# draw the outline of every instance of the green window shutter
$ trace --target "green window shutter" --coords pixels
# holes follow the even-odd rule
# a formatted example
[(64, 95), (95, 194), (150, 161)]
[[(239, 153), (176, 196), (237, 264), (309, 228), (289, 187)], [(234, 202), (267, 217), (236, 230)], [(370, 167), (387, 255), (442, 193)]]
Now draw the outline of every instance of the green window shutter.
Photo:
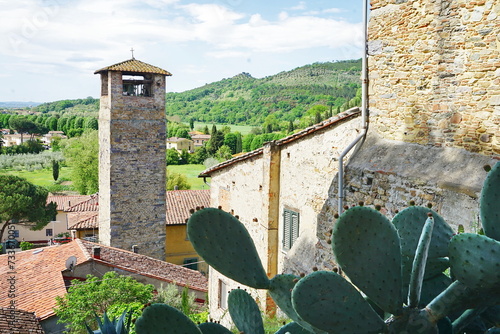
[(291, 246), (290, 242), (290, 238), (291, 234), (290, 235), (291, 229), (291, 211), (285, 209), (283, 215), (284, 219), (283, 230), (283, 249), (285, 250), (289, 250)]
[(293, 213), (291, 219), (291, 241), (290, 248), (294, 244), (299, 235), (299, 214), (294, 212)]

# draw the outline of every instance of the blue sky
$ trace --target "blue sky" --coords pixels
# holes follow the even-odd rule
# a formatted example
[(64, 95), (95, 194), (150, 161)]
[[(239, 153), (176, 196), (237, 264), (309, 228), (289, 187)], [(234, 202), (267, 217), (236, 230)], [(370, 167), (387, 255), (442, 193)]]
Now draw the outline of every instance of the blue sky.
[(174, 75), (167, 80), (167, 91), (181, 92), (245, 72), (260, 78), (315, 62), (360, 58), (362, 53), (362, 0), (312, 0), (308, 1), (280, 0), (105, 0), (3, 0), (2, 5), (2, 19), (0, 23), (0, 101), (31, 101), (40, 102), (99, 96), (99, 76), (92, 74), (96, 69), (130, 59), (132, 46), (135, 58), (170, 71)]

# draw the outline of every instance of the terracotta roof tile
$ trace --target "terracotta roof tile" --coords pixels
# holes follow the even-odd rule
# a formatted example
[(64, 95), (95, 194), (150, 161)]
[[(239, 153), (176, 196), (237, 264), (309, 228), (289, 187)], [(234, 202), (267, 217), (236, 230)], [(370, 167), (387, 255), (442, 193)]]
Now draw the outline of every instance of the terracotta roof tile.
[(0, 307), (0, 333), (11, 334), (43, 334), (45, 333), (41, 325), (34, 314), (34, 313), (21, 310), (14, 309), (14, 310), (9, 309)]
[(186, 224), (186, 220), (191, 216), (190, 209), (196, 209), (196, 207), (208, 207), (210, 204), (210, 189), (205, 190), (185, 190), (167, 191), (167, 201), (166, 224), (169, 225), (175, 225)]
[[(285, 145), (298, 139), (309, 135), (315, 132), (351, 119), (357, 117), (361, 114), (361, 110), (357, 107), (355, 107), (332, 117), (319, 123), (305, 129), (282, 139), (274, 141), (277, 146)], [(238, 156), (207, 169), (198, 175), (201, 177), (210, 177), (211, 173), (219, 170), (236, 163), (259, 155), (263, 153), (263, 147), (255, 150)]]
[(184, 141), (188, 140), (189, 142), (189, 139), (178, 137), (171, 137), (167, 139), (167, 142), (177, 142)]
[(77, 196), (67, 195), (63, 196), (57, 195), (58, 196), (53, 195), (49, 195), (47, 198), (47, 203), (53, 202), (57, 204), (57, 210), (60, 211), (66, 211), (69, 207), (73, 206), (90, 199), (90, 195), (75, 195)]
[(70, 225), (69, 229), (72, 230), (77, 230), (94, 229), (98, 229), (98, 212), (93, 212), (86, 215), (80, 216), (77, 222), (72, 225)]
[(68, 212), (83, 212), (94, 211), (98, 211), (99, 207), (98, 206), (98, 198), (99, 200), (98, 194), (94, 194), (87, 198), (87, 200), (81, 202), (75, 205), (70, 206), (65, 210)]
[(76, 241), (82, 245), (89, 253), (92, 252), (92, 247), (97, 246), (101, 246), (100, 256), (100, 260), (94, 259), (94, 261), (102, 263), (106, 265), (157, 279), (182, 286), (189, 286), (189, 288), (205, 292), (208, 291), (208, 283), (207, 278), (198, 271), (192, 270), (184, 267), (159, 260), (143, 255), (120, 249), (90, 242), (78, 239)]
[(56, 305), (55, 296), (63, 296), (66, 292), (65, 284), (61, 272), (66, 269), (65, 262), (70, 256), (76, 256), (78, 263), (86, 262), (89, 257), (84, 253), (79, 245), (75, 241), (64, 245), (46, 247), (15, 253), (15, 274), (11, 274), (8, 265), (8, 255), (0, 255), (0, 307), (7, 307), (12, 299), (7, 296), (8, 288), (7, 278), (14, 275), (16, 279), (16, 296), (15, 301), (18, 309), (34, 312), (37, 317), (43, 320), (54, 315), (53, 309)]
[(166, 76), (171, 76), (171, 73), (158, 67), (145, 63), (134, 58), (112, 65), (105, 67), (94, 72), (96, 74), (101, 72), (112, 71), (116, 71), (134, 73), (147, 73), (162, 74)]

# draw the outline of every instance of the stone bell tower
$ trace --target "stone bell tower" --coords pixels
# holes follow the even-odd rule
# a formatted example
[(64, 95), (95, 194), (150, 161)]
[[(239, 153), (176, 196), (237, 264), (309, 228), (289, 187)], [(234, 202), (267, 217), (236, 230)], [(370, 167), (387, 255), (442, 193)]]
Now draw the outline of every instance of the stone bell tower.
[(165, 260), (166, 182), (166, 131), (165, 98), (166, 76), (172, 76), (169, 72), (133, 58), (95, 71), (101, 76), (101, 92), (99, 118), (99, 239), (102, 244), (127, 250), (132, 250), (132, 246), (138, 246), (138, 252), (161, 260)]

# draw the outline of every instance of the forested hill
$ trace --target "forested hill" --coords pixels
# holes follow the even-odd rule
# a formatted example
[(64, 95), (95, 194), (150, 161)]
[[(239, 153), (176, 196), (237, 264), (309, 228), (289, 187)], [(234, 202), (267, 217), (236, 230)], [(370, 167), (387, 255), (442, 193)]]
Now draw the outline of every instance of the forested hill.
[(290, 71), (283, 72), (257, 80), (248, 73), (242, 73), (230, 78), (205, 85), (201, 87), (180, 93), (167, 93), (166, 100), (166, 110), (167, 116), (178, 116), (181, 120), (187, 122), (190, 118), (200, 122), (233, 124), (262, 125), (268, 115), (272, 114), (281, 121), (294, 121), (301, 118), (313, 105), (321, 105), (328, 106), (336, 111), (344, 110), (359, 103), (361, 60), (317, 63), (300, 67)]

